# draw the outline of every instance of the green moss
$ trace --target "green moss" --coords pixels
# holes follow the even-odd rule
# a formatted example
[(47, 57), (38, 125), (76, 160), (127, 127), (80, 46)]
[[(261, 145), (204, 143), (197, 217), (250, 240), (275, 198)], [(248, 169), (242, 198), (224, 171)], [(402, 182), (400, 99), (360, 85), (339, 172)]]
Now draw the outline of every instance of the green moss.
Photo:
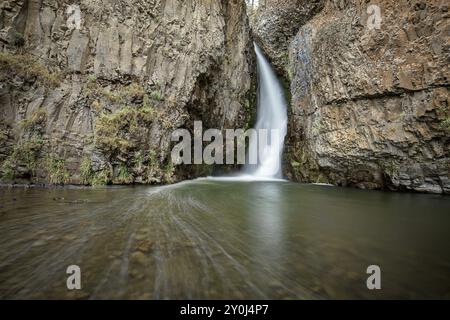
[(56, 155), (52, 154), (53, 155), (48, 156), (46, 161), (47, 167), (47, 172), (48, 176), (47, 177), (50, 184), (57, 185), (63, 185), (68, 183), (70, 179), (70, 175), (65, 165), (65, 160)]
[(39, 81), (46, 85), (54, 87), (58, 86), (61, 80), (61, 74), (57, 72), (52, 72), (45, 66), (38, 62), (36, 58), (29, 54), (21, 54), (5, 52), (0, 52), (0, 69), (12, 75), (19, 75), (28, 78), (35, 78)]

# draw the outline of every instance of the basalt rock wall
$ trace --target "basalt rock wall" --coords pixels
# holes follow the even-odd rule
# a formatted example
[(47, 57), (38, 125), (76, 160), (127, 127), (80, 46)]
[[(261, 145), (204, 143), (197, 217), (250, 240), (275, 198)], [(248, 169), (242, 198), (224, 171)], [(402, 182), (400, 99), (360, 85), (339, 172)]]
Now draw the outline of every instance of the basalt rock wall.
[[(448, 1), (413, 1), (399, 0), (361, 1), (357, 0), (337, 1), (325, 1), (316, 8), (310, 8), (308, 13), (299, 14), (291, 29), (282, 37), (277, 35), (278, 42), (271, 42), (270, 30), (281, 30), (294, 19), (290, 18), (274, 20), (274, 26), (267, 25), (268, 18), (256, 19), (254, 30), (272, 60), (278, 60), (282, 54), (288, 57), (278, 68), (280, 75), (287, 77), (290, 85), (291, 103), (289, 130), (286, 155), (286, 175), (296, 181), (314, 182), (373, 189), (407, 190), (436, 193), (450, 193), (450, 97), (449, 92), (450, 30)], [(276, 53), (270, 48), (281, 48), (281, 53)]]
[(194, 120), (202, 120), (205, 126), (221, 129), (245, 126), (249, 120), (254, 101), (255, 87), (255, 61), (250, 30), (244, 1), (234, 0), (183, 1), (179, 0), (24, 0), (5, 0), (0, 5), (0, 160), (2, 181), (25, 182), (102, 184), (107, 183), (154, 183), (169, 182), (197, 174), (172, 167), (170, 159), (170, 135), (175, 128), (191, 128)]

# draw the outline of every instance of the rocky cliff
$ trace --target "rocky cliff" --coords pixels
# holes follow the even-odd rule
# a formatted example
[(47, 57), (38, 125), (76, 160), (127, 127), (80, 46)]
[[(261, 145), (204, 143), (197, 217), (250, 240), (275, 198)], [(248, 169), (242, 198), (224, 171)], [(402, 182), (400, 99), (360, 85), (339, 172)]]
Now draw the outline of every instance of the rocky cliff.
[(234, 0), (183, 1), (177, 0), (50, 0), (6, 0), (0, 4), (0, 158), (2, 181), (100, 184), (111, 183), (151, 183), (168, 182), (197, 173), (174, 169), (169, 158), (171, 132), (176, 128), (191, 128), (193, 120), (203, 120), (206, 125), (215, 128), (244, 126), (249, 120), (250, 109), (254, 100), (254, 54), (244, 1)]
[[(294, 20), (284, 9), (303, 1), (280, 1), (277, 9), (277, 19), (268, 19), (269, 12), (256, 19), (254, 29), (260, 42), (273, 61), (280, 61), (277, 69), (289, 79), (291, 96), (290, 131), (286, 159), (288, 177), (300, 181), (331, 183), (337, 185), (439, 193), (450, 193), (450, 97), (449, 92), (450, 30), (448, 2), (432, 0), (426, 1), (387, 0), (371, 1), (352, 0), (340, 1), (318, 1), (316, 6), (305, 6), (306, 12), (299, 10)], [(375, 8), (375, 4), (380, 10), (379, 20)], [(287, 57), (284, 61), (279, 59), (283, 54)]]

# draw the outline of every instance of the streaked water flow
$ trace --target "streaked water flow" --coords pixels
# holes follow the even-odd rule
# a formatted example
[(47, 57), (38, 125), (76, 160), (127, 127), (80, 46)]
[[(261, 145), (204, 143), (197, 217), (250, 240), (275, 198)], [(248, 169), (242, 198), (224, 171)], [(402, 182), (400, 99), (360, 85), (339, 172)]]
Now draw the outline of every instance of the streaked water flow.
[[(258, 71), (258, 98), (257, 121), (255, 128), (258, 133), (258, 138), (251, 139), (250, 143), (249, 152), (255, 153), (253, 156), (258, 159), (258, 165), (248, 165), (245, 169), (246, 173), (255, 178), (281, 178), (282, 174), (281, 169), (281, 159), (283, 151), (284, 141), (287, 131), (287, 108), (282, 87), (273, 69), (259, 47), (255, 43), (255, 50), (257, 59)], [(267, 130), (264, 135), (262, 130)]]
[[(450, 198), (436, 195), (401, 194), (337, 188), (326, 186), (296, 184), (281, 180), (281, 157), (287, 122), (286, 107), (281, 87), (272, 69), (259, 48), (255, 46), (258, 61), (259, 89), (257, 129), (279, 130), (279, 134), (262, 153), (257, 166), (246, 166), (245, 175), (188, 181), (171, 186), (155, 187), (32, 189), (0, 188), (0, 298), (111, 299), (254, 299), (357, 298), (450, 298)], [(382, 268), (382, 291), (371, 291), (366, 288), (367, 266), (376, 264)], [(68, 291), (66, 287), (68, 265), (80, 265), (82, 272), (82, 291)]]
[[(326, 298), (450, 298), (450, 198), (433, 195), (401, 194), (347, 189), (272, 181), (219, 181), (203, 179), (166, 187), (137, 187), (86, 189), (16, 189), (0, 188), (0, 298), (121, 298), (144, 299), (187, 298), (197, 299)], [(66, 290), (66, 268), (73, 264), (80, 265), (82, 272), (82, 291)], [(375, 292), (366, 289), (367, 267), (374, 264), (382, 268), (382, 290)]]

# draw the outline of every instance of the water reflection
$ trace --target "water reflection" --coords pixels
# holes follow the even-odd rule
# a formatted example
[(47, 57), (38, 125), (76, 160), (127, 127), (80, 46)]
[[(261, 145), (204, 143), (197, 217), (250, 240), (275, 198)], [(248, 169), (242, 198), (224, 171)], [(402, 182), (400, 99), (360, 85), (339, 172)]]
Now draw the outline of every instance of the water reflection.
[(282, 197), (280, 193), (282, 192), (280, 183), (263, 182), (249, 184), (249, 197), (254, 200), (252, 204), (247, 207), (248, 213), (248, 223), (253, 226), (257, 233), (257, 237), (254, 237), (255, 241), (254, 246), (264, 259), (263, 263), (271, 264), (278, 261), (285, 255), (283, 244), (284, 224), (283, 218), (285, 215), (283, 211)]

